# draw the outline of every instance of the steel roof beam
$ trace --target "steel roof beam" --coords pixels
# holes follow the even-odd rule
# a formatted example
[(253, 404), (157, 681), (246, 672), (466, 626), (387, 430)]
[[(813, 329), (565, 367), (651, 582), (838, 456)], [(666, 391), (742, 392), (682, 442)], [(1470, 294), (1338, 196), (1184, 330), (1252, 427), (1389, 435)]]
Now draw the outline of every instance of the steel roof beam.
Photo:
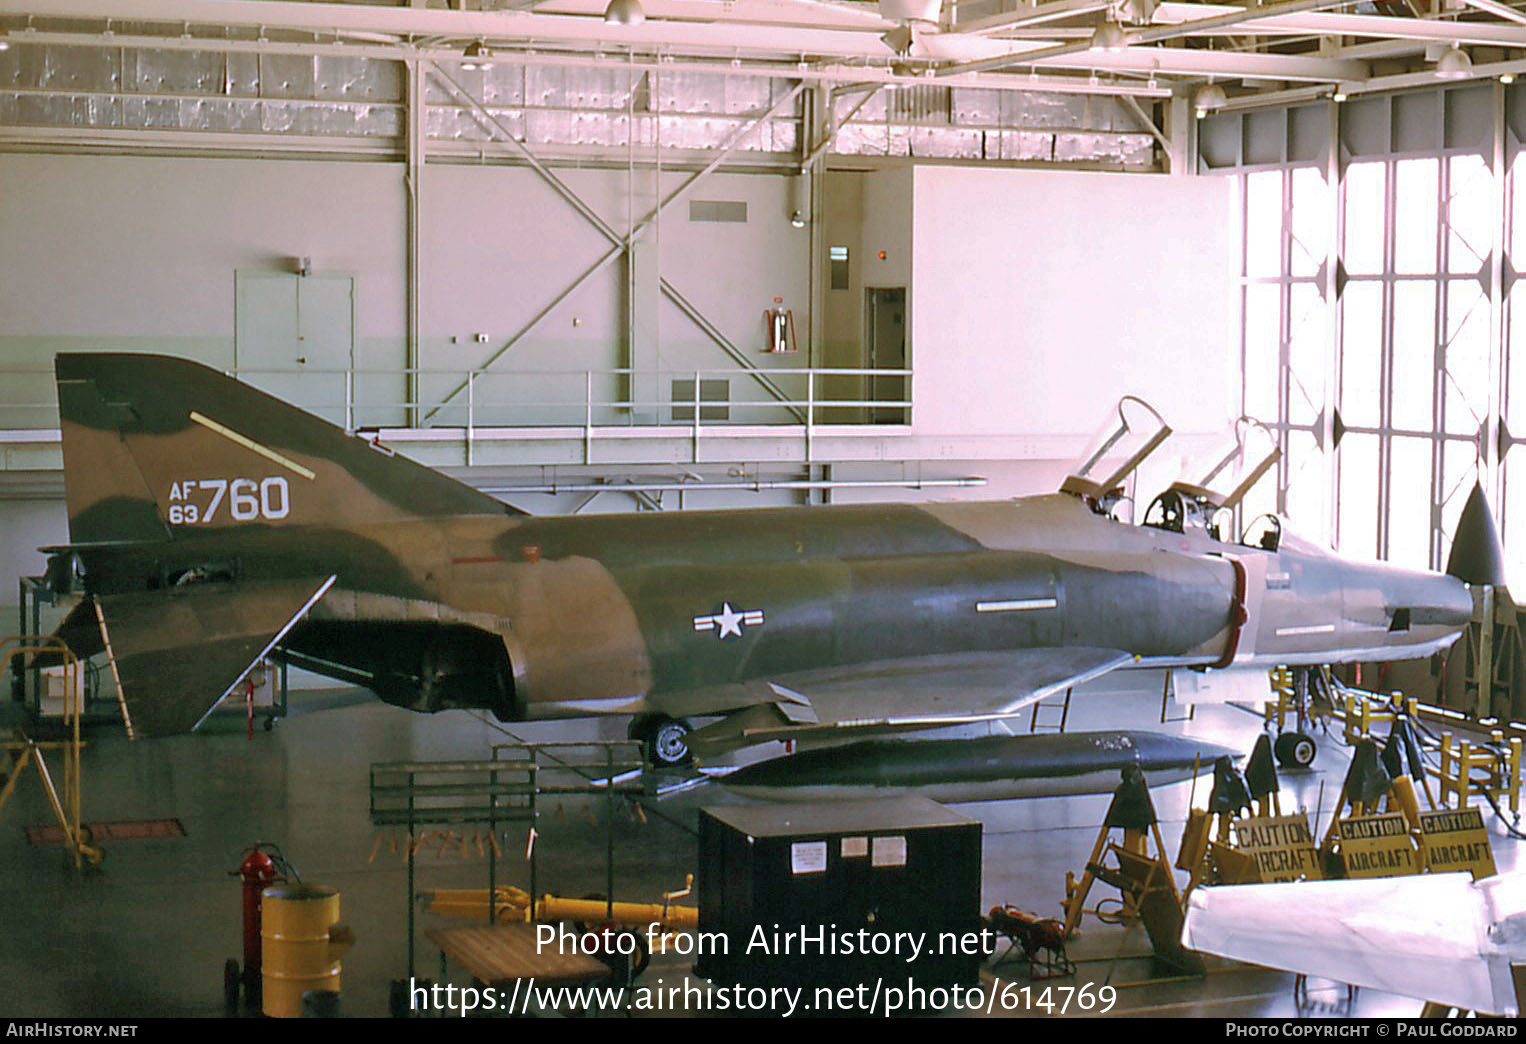
[[(704, 23), (649, 20), (643, 25), (613, 28), (593, 17), (522, 12), (465, 12), (253, 0), (54, 0), (42, 14), (49, 17), (109, 17), (126, 21), (161, 21), (175, 26), (225, 23), (250, 30), (293, 29), (325, 35), (349, 33), (466, 36), (531, 47), (602, 48), (683, 54), (687, 57), (792, 56), (888, 63), (892, 56), (876, 28), (830, 29), (723, 22)], [(1103, 72), (1173, 73), (1190, 76), (1245, 76), (1291, 80), (1361, 79), (1366, 73), (1354, 63), (1307, 56), (1157, 49), (1144, 60), (1128, 52), (1090, 51), (1083, 43), (1036, 49), (1013, 42), (1011, 53), (948, 66), (937, 73), (945, 81), (991, 69), (1035, 65)], [(302, 45), (196, 36), (134, 37), (23, 31), (15, 39), (66, 43), (213, 50), (262, 50), (273, 53)], [(315, 42), (309, 47), (330, 47), (334, 53), (405, 60), (414, 55), (447, 64), (453, 57), (444, 48), (414, 49), (369, 40), (355, 43)], [(1252, 11), (1156, 28), (1130, 34), (1134, 43), (1145, 43), (1251, 19)], [(1330, 6), (1352, 0), (1294, 0), (1254, 12), (1254, 18), (1285, 10)], [(798, 62), (797, 78), (879, 79), (836, 69), (822, 76), (811, 62)], [(959, 34), (932, 35), (928, 39), (1000, 48), (1004, 42)], [(36, 11), (38, 0), (0, 0), (0, 14), (18, 15)], [(965, 82), (966, 86), (993, 86), (997, 84)], [(1095, 93), (1149, 93), (1102, 90)]]
[[(1093, 50), (1089, 41), (1079, 42), (955, 64), (939, 70), (939, 76), (965, 72), (975, 72), (1038, 64), (1065, 64), (1053, 61), (1086, 55), (1084, 66), (1105, 69), (1117, 69), (1115, 61), (1121, 60), (1140, 45), (1179, 38), (1209, 30), (1216, 30), (1275, 16), (1343, 6), (1356, 0), (1287, 0), (1282, 3), (1241, 9), (1237, 12), (1193, 20), (1170, 26), (1160, 26), (1125, 33), (1129, 46), (1120, 51)], [(1276, 78), (1329, 78), (1329, 76), (1283, 77)], [(1248, 71), (1240, 75), (1258, 76), (1263, 74)], [(1190, 55), (1214, 52), (1186, 52)], [(1281, 58), (1293, 56), (1260, 55)]]

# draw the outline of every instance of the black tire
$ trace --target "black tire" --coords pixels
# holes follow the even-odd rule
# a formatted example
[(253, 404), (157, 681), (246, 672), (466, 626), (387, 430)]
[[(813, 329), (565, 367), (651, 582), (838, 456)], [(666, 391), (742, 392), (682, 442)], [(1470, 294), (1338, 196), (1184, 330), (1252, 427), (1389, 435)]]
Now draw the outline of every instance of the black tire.
[(1301, 732), (1286, 732), (1279, 735), (1274, 745), (1274, 752), (1279, 763), (1285, 768), (1306, 768), (1311, 765), (1317, 753), (1317, 745), (1313, 738)]
[(656, 768), (674, 768), (688, 766), (693, 762), (689, 739), (692, 729), (688, 722), (663, 716), (652, 723), (643, 741), (647, 763)]
[(630, 720), (627, 727), (627, 738), (645, 744), (653, 727), (660, 716), (644, 713), (635, 715)]

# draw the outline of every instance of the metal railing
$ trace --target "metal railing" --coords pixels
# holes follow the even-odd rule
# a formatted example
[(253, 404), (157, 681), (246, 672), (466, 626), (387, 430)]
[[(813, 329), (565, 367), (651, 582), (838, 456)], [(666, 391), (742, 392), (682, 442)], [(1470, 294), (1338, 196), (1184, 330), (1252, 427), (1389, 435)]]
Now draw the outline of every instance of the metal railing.
[[(510, 429), (555, 428), (580, 430), (589, 444), (602, 430), (646, 428), (688, 430), (697, 442), (705, 429), (794, 428), (804, 432), (808, 460), (815, 427), (835, 425), (907, 426), (911, 419), (911, 369), (781, 368), (520, 370), (476, 369), (246, 369), (227, 371), (231, 375), (351, 430), (410, 429), (465, 439), (469, 464), (473, 441), (510, 437)], [(57, 428), (57, 408), (51, 371), (0, 370), (0, 430), (19, 431)]]

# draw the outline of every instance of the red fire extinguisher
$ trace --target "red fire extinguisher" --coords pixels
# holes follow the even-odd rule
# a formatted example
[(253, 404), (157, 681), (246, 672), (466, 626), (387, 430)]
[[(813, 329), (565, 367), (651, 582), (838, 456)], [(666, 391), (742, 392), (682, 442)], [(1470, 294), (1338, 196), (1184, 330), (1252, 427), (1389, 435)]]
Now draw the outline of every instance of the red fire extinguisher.
[(262, 893), (267, 886), (279, 881), (300, 880), (300, 876), (284, 857), (277, 845), (267, 842), (257, 842), (244, 851), (244, 857), (236, 871), (230, 871), (230, 876), (239, 876), (242, 887), (243, 935), (243, 965), (241, 971), (238, 959), (230, 958), (225, 963), (225, 1001), (229, 1012), (237, 1009), (241, 984), (246, 1002), (252, 1007), (259, 1007), (261, 981), (261, 915)]

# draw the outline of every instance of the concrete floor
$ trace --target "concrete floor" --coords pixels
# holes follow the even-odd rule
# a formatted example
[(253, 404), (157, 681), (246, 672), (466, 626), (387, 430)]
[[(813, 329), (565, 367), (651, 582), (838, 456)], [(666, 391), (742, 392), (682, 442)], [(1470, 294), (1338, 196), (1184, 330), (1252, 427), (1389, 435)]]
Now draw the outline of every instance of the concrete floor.
[[(0, 817), (0, 910), (0, 1016), (223, 1016), (222, 970), (225, 959), (240, 952), (240, 890), (233, 872), (244, 848), (257, 840), (277, 842), (306, 881), (335, 886), (359, 942), (344, 960), (342, 1013), (356, 1017), (387, 1014), (389, 981), (404, 974), (405, 869), (386, 846), (371, 860), (375, 834), (368, 820), (368, 768), (374, 761), (485, 758), (491, 744), (511, 740), (623, 738), (623, 721), (502, 726), (462, 711), (423, 717), (357, 697), (294, 693), (290, 718), (248, 739), (241, 718), (214, 720), (198, 735), (130, 743), (114, 729), (95, 729), (83, 760), (86, 821), (180, 818), (184, 839), (111, 843), (101, 868), (76, 875), (58, 849), (29, 846), (23, 828), (49, 819), (37, 778), (27, 775)], [(1144, 933), (1087, 921), (1071, 950), (1080, 965), (1077, 977), (1054, 985), (1110, 984), (1118, 988), (1117, 1014), (1173, 1016), (1296, 1016), (1291, 976), (1215, 960), (1203, 980), (1153, 981)], [(957, 807), (984, 823), (983, 907), (1008, 902), (1049, 917), (1059, 913), (1067, 870), (1081, 871), (1099, 830), (1107, 796), (982, 803)], [(728, 798), (706, 786), (652, 806), (643, 818), (623, 810), (615, 816), (616, 891), (619, 898), (655, 902), (695, 867), (694, 808)], [(1249, 751), (1260, 720), (1233, 708), (1201, 708), (1193, 721), (1160, 725), (1159, 689), (1080, 691), (1072, 705), (1070, 729), (1125, 727), (1182, 732)], [(604, 890), (602, 812), (570, 798), (544, 816), (539, 851), (542, 889), (573, 896)], [(1314, 769), (1283, 777), (1283, 803), (1313, 808), (1322, 793), (1321, 828), (1338, 793), (1350, 752), (1333, 739), (1323, 743)], [(1344, 987), (1313, 983), (1314, 1014), (1413, 1015), (1420, 1003), (1362, 990), (1349, 1010)], [(420, 887), (481, 887), (487, 882), (482, 861), (425, 855), (417, 866)], [(1173, 857), (1188, 801), (1188, 783), (1155, 789), (1153, 797)], [(690, 958), (656, 958), (642, 981), (682, 983)], [(1521, 866), (1519, 848), (1494, 824), (1496, 858), (1503, 871)], [(421, 932), (435, 920), (419, 916), (418, 975), (435, 975), (437, 964)], [(996, 967), (994, 977), (1020, 988), (1028, 982), (1016, 963)], [(505, 878), (524, 886), (523, 864), (510, 854)], [(523, 827), (506, 836), (505, 852), (523, 851)]]

